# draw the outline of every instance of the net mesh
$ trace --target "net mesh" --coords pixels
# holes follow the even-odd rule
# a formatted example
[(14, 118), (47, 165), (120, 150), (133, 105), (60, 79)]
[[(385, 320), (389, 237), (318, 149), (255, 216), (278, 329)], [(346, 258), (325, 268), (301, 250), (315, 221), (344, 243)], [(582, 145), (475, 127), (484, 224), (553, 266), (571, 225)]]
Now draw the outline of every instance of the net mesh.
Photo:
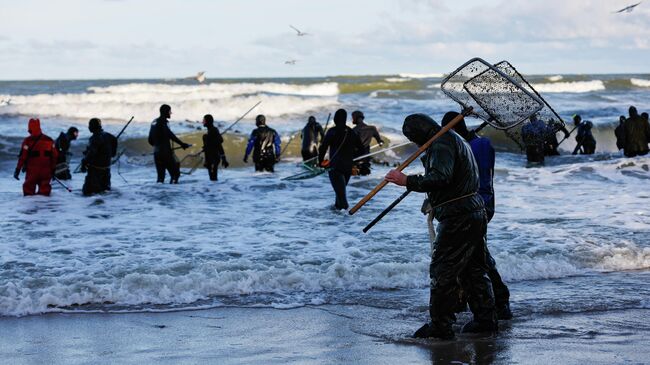
[[(552, 137), (561, 130), (565, 130), (565, 122), (559, 115), (550, 105), (532, 86), (517, 70), (514, 66), (507, 61), (502, 61), (494, 65), (495, 67), (516, 81), (524, 88), (538, 97), (544, 104), (542, 109), (537, 114), (538, 119), (545, 123), (547, 127), (548, 134), (543, 137), (545, 141)], [(525, 147), (522, 136), (522, 128), (530, 122), (527, 120), (519, 125), (506, 131), (506, 135), (516, 143), (523, 150)]]
[(443, 92), (458, 103), (464, 108), (472, 107), (474, 115), (482, 119), (495, 128), (505, 130), (512, 128), (523, 122), (530, 116), (542, 109), (543, 103), (532, 93), (524, 88), (516, 81), (482, 59), (474, 58), (464, 64), (444, 79), (441, 87)]
[(181, 171), (182, 174), (190, 175), (195, 171), (202, 165), (204, 161), (203, 154), (200, 152), (193, 154), (189, 154), (185, 156), (180, 160), (180, 164), (182, 168)]

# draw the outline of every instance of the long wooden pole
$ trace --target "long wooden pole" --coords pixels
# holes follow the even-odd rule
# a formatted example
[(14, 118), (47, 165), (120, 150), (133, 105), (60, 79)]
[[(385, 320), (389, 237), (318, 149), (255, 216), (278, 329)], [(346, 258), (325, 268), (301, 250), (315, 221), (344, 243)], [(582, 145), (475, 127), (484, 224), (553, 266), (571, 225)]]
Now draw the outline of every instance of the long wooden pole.
[[(440, 137), (451, 129), (465, 117), (471, 113), (473, 109), (469, 107), (453, 119), (450, 123), (445, 126), (429, 140), (424, 144), (404, 162), (397, 167), (396, 171), (401, 171), (407, 167), (423, 153)], [(378, 185), (363, 198), (352, 208), (350, 209), (349, 214), (352, 215), (356, 212), (371, 199), (382, 189), (388, 184), (389, 181), (383, 180)]]

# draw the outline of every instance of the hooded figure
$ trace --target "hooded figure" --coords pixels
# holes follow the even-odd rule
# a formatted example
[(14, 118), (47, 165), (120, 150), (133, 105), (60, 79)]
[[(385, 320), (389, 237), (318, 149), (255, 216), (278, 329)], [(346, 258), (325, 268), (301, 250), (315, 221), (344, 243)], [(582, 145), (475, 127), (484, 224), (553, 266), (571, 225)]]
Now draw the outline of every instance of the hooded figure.
[(117, 139), (112, 135), (103, 131), (100, 118), (92, 118), (89, 122), (89, 130), (92, 134), (82, 160), (81, 167), (81, 172), (87, 172), (82, 190), (84, 195), (88, 196), (110, 190), (111, 184), (111, 172), (110, 174), (111, 159), (116, 155), (117, 149)]
[[(376, 127), (364, 123), (365, 117), (362, 111), (356, 111), (352, 112), (352, 121), (355, 126), (353, 130), (359, 137), (363, 145), (363, 149), (360, 154), (363, 155), (370, 153), (370, 145), (373, 138), (376, 140), (379, 146), (383, 146), (384, 143), (380, 136)], [(359, 175), (365, 176), (371, 174), (371, 158), (369, 157), (356, 162), (359, 169)]]
[[(453, 129), (469, 143), (474, 157), (477, 163), (479, 175), (479, 188), (478, 192), (483, 200), (485, 206), (488, 222), (489, 223), (493, 217), (495, 212), (495, 203), (493, 181), (495, 162), (495, 151), (488, 138), (478, 136), (474, 131), (468, 131), (464, 119), (455, 125)], [(510, 293), (508, 288), (502, 279), (496, 267), (496, 263), (490, 253), (486, 251), (486, 256), (488, 267), (488, 275), (491, 281), (495, 298), (495, 302), (498, 319), (502, 319), (507, 320), (512, 318), (512, 313), (510, 309), (509, 302)], [(449, 123), (459, 114), (455, 112), (448, 112), (444, 117), (442, 122), (443, 127)]]
[[(336, 196), (335, 205), (335, 209), (340, 210), (349, 208), (346, 193), (346, 187), (348, 183), (352, 172), (353, 158), (360, 155), (363, 147), (358, 135), (350, 128), (346, 126), (347, 112), (343, 109), (338, 109), (334, 116), (334, 121), (335, 127), (328, 130), (319, 149), (319, 159), (321, 167), (325, 168), (330, 167), (328, 173), (331, 184)], [(329, 149), (329, 160), (324, 159)]]
[[(41, 195), (49, 196), (51, 192), (51, 187), (50, 182), (55, 168), (58, 155), (54, 142), (50, 137), (42, 133), (39, 119), (30, 119), (28, 123), (28, 132), (31, 135), (23, 140), (18, 161), (14, 174), (14, 178), (18, 180), (21, 170), (26, 171), (26, 177), (23, 186), (23, 192), (25, 196), (38, 194)], [(38, 192), (35, 191), (38, 185)]]
[(324, 135), (323, 127), (317, 122), (315, 116), (311, 116), (308, 118), (308, 122), (301, 132), (301, 137), (302, 141), (301, 152), (303, 161), (311, 160), (318, 156), (318, 147)]
[(264, 115), (258, 115), (256, 118), (256, 124), (257, 128), (250, 135), (247, 145), (244, 158), (244, 163), (248, 163), (248, 157), (251, 152), (253, 153), (253, 161), (255, 165), (255, 170), (259, 172), (263, 171), (274, 172), (274, 164), (278, 161), (281, 151), (281, 142), (279, 134), (273, 129), (266, 126), (266, 119)]
[[(387, 181), (404, 186), (409, 190), (426, 193), (434, 218), (439, 222), (437, 235), (430, 267), (431, 286), (430, 307), (431, 322), (419, 329), (413, 336), (423, 338), (432, 337), (444, 339), (454, 338), (452, 324), (455, 320), (455, 311), (462, 298), (458, 298), (462, 289), (468, 293), (468, 303), (475, 318), (463, 327), (463, 332), (493, 332), (497, 330), (497, 320), (491, 282), (487, 274), (488, 268), (486, 257), (487, 248), (485, 240), (487, 225), (487, 220), (483, 200), (478, 193), (479, 187), (479, 177), (478, 168), (470, 147), (457, 133), (451, 131), (444, 134), (427, 149), (422, 160), (426, 174), (407, 176), (395, 169), (386, 176)], [(442, 128), (429, 117), (423, 114), (412, 114), (405, 119), (402, 132), (411, 141), (421, 146)]]
[(638, 114), (637, 110), (633, 105), (629, 109), (629, 117), (625, 122), (624, 126), (625, 134), (625, 140), (624, 155), (627, 157), (632, 157), (642, 155), (646, 155), (649, 151), (648, 146), (648, 142), (650, 139), (650, 124), (640, 116)]
[(72, 177), (70, 173), (68, 159), (68, 155), (72, 155), (69, 152), (71, 142), (77, 139), (79, 130), (75, 127), (70, 127), (66, 133), (61, 132), (57, 138), (55, 144), (58, 154), (58, 158), (55, 173), (56, 177), (61, 180), (68, 180)]
[(171, 144), (172, 141), (180, 145), (184, 149), (188, 149), (190, 145), (180, 140), (170, 129), (168, 124), (172, 114), (170, 105), (162, 104), (159, 109), (160, 116), (151, 123), (148, 141), (154, 148), (154, 158), (157, 174), (157, 183), (164, 183), (166, 171), (169, 172), (171, 184), (177, 184), (180, 176), (180, 163), (173, 150)]
[(582, 121), (581, 116), (577, 114), (574, 118), (574, 124), (577, 129), (577, 134), (575, 138), (577, 143), (572, 155), (576, 155), (579, 151), (581, 154), (590, 155), (595, 153), (596, 141), (591, 131), (593, 127), (593, 123), (590, 121)]
[(223, 138), (217, 127), (214, 126), (214, 120), (212, 115), (208, 114), (203, 117), (203, 124), (207, 129), (207, 133), (203, 135), (203, 150), (205, 157), (205, 161), (204, 165), (209, 173), (209, 177), (211, 181), (218, 181), (218, 168), (220, 161), (225, 169), (229, 166), (223, 146)]

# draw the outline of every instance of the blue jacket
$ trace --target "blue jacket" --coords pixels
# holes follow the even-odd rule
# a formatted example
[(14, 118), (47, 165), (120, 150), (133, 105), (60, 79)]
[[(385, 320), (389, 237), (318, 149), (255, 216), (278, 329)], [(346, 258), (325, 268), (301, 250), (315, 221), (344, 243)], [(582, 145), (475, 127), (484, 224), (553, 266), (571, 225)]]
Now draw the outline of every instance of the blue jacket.
[(493, 217), (495, 209), (495, 202), (494, 195), (493, 180), (495, 161), (495, 151), (491, 144), (490, 139), (473, 135), (470, 140), (469, 143), (478, 166), (479, 174), (479, 195), (483, 198), (488, 218), (488, 222)]

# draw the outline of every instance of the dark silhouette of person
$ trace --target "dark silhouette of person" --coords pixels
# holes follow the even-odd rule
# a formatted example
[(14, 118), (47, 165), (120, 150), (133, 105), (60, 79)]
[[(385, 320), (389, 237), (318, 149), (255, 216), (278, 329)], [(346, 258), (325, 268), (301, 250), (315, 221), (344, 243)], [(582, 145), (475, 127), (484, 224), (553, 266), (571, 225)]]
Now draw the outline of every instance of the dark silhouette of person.
[(26, 172), (25, 180), (23, 184), (23, 192), (24, 196), (37, 195), (35, 194), (49, 196), (51, 192), (51, 182), (56, 163), (58, 156), (54, 141), (48, 136), (42, 133), (39, 119), (34, 118), (28, 121), (28, 130), (29, 136), (23, 140), (20, 151), (16, 168), (14, 172), (14, 178), (18, 181), (21, 170)]
[(530, 163), (543, 164), (545, 155), (544, 151), (548, 133), (548, 129), (545, 123), (538, 119), (536, 115), (532, 115), (529, 119), (529, 123), (526, 123), (522, 128), (522, 137), (526, 150), (527, 161)]
[(220, 162), (225, 169), (229, 166), (223, 146), (223, 138), (218, 128), (214, 124), (214, 119), (212, 115), (206, 114), (203, 118), (203, 125), (207, 128), (207, 133), (203, 135), (203, 150), (205, 158), (204, 165), (208, 171), (210, 180), (213, 181), (218, 181), (218, 169)]
[[(431, 320), (415, 332), (414, 337), (449, 339), (454, 337), (452, 326), (459, 300), (458, 293), (462, 290), (468, 291), (467, 299), (474, 318), (464, 325), (462, 331), (470, 333), (485, 332), (497, 332), (498, 326), (492, 284), (487, 274), (488, 268), (486, 257), (487, 248), (486, 244), (487, 218), (483, 199), (478, 193), (480, 185), (478, 167), (468, 143), (456, 133), (451, 131), (444, 134), (427, 149), (422, 160), (425, 171), (423, 175), (405, 175), (400, 171), (392, 170), (384, 177), (388, 181), (404, 187), (412, 191), (426, 193), (435, 218), (439, 222), (437, 235), (430, 266), (431, 292), (429, 309)], [(406, 117), (402, 129), (405, 136), (420, 147), (442, 129), (442, 127), (425, 114), (413, 114)]]
[(88, 196), (110, 190), (111, 186), (111, 161), (117, 152), (117, 139), (112, 135), (103, 131), (102, 127), (101, 120), (97, 118), (93, 118), (89, 120), (88, 129), (92, 134), (89, 139), (89, 143), (84, 153), (84, 157), (81, 163), (81, 172), (87, 172), (82, 190), (84, 196)]
[(301, 154), (304, 162), (305, 161), (311, 160), (318, 156), (318, 147), (324, 136), (323, 128), (316, 120), (315, 116), (310, 116), (306, 125), (303, 129), (301, 133), (302, 144), (301, 149)]
[[(356, 126), (352, 129), (359, 137), (364, 148), (360, 155), (364, 155), (370, 153), (370, 145), (373, 137), (381, 147), (384, 143), (376, 127), (365, 123), (365, 115), (359, 110), (352, 112), (352, 123)], [(359, 170), (359, 175), (365, 176), (371, 174), (371, 157), (368, 157), (356, 162), (356, 165)]]
[(634, 106), (630, 106), (629, 111), (629, 116), (624, 123), (625, 137), (625, 141), (624, 154), (626, 157), (630, 157), (646, 155), (649, 151), (648, 147), (648, 143), (650, 140), (650, 125), (647, 119), (645, 119), (639, 115), (637, 110)]
[(565, 138), (569, 137), (570, 133), (563, 124), (559, 129), (553, 128), (554, 122), (552, 121), (547, 124), (547, 137), (544, 144), (544, 156), (557, 156), (561, 154), (558, 150), (559, 144), (556, 133), (560, 131), (564, 133)]
[[(319, 148), (319, 156), (320, 166), (324, 168), (328, 168), (329, 179), (336, 196), (334, 208), (338, 210), (348, 209), (349, 206), (347, 201), (346, 188), (352, 173), (353, 159), (361, 154), (364, 148), (358, 135), (350, 128), (346, 125), (347, 113), (345, 109), (340, 109), (335, 112), (334, 119), (334, 127), (328, 130)], [(325, 155), (329, 150), (329, 160), (325, 160)]]
[(575, 148), (572, 154), (575, 155), (579, 152), (581, 154), (590, 155), (595, 153), (596, 141), (591, 131), (593, 127), (593, 123), (590, 121), (583, 121), (580, 115), (573, 116), (574, 124), (577, 128), (577, 134), (575, 138), (577, 143)]
[(255, 171), (260, 172), (265, 171), (274, 172), (274, 166), (278, 161), (281, 151), (281, 142), (279, 134), (273, 129), (266, 126), (266, 119), (264, 115), (258, 115), (256, 118), (256, 129), (252, 131), (248, 141), (243, 161), (247, 164), (249, 155), (252, 151), (253, 157), (253, 161), (255, 165)]
[[(466, 140), (470, 146), (474, 157), (477, 163), (479, 175), (479, 188), (478, 193), (483, 199), (489, 224), (495, 213), (494, 175), (495, 159), (495, 151), (489, 139), (485, 137), (480, 137), (473, 131), (468, 131), (464, 118), (454, 126), (453, 130)], [(498, 319), (508, 320), (512, 318), (512, 314), (509, 303), (510, 293), (507, 286), (503, 281), (497, 269), (495, 260), (488, 251), (486, 255), (488, 267), (488, 275), (491, 281), (495, 299), (495, 303)], [(454, 112), (449, 112), (444, 117), (442, 121), (442, 126), (445, 126), (459, 114)]]
[(68, 180), (72, 178), (69, 168), (69, 162), (68, 158), (72, 155), (69, 152), (71, 142), (77, 139), (79, 131), (76, 127), (70, 127), (65, 134), (62, 131), (55, 141), (55, 145), (58, 153), (57, 165), (55, 171), (55, 175), (58, 179), (63, 180)]
[(166, 171), (170, 174), (170, 183), (177, 184), (180, 176), (180, 163), (173, 150), (171, 144), (172, 141), (180, 145), (184, 149), (188, 149), (191, 145), (183, 142), (171, 131), (168, 124), (172, 114), (171, 107), (165, 103), (159, 108), (160, 116), (152, 122), (149, 137), (149, 142), (154, 148), (154, 158), (157, 174), (157, 183), (164, 183)]

